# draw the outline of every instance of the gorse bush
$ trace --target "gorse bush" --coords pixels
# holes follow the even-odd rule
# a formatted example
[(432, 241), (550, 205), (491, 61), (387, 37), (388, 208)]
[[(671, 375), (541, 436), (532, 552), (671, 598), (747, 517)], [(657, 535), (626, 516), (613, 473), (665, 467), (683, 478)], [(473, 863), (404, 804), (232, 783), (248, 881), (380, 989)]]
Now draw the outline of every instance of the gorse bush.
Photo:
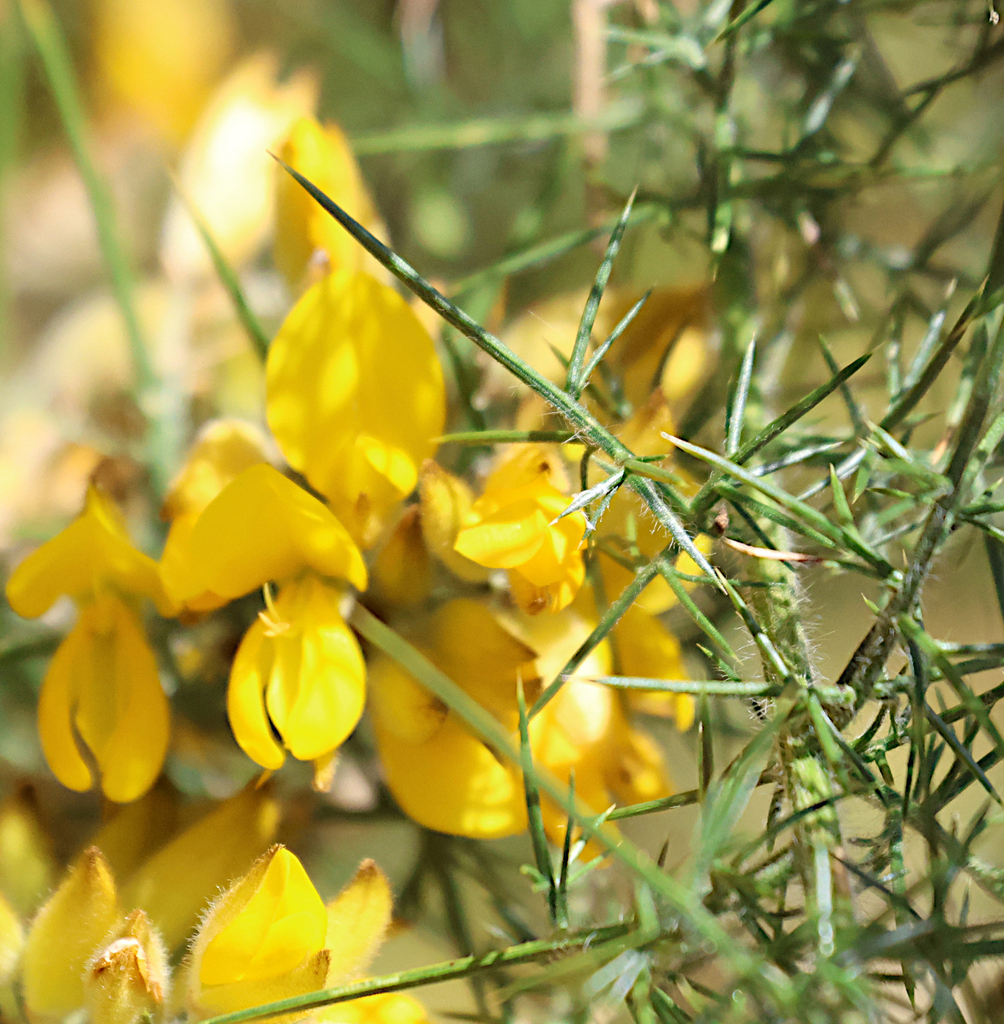
[[(19, 0), (0, 15), (7, 82), (37, 65), (82, 179), (118, 315), (116, 343), (89, 351), (82, 365), (116, 365), (119, 405), (84, 404), (81, 436), (56, 440), (10, 487), (7, 639), (1, 649), (0, 1017), (4, 1021), (316, 1020), (402, 1024), (427, 1020), (425, 986), (463, 981), (443, 1019), (683, 1022), (996, 1021), (1004, 1007), (1004, 877), (999, 856), (1004, 580), (1000, 447), (1004, 439), (1004, 221), (1001, 176), (1004, 33), (986, 0), (760, 0), (756, 3), (574, 0), (560, 21), (514, 0), (478, 17), (521, 28), (527, 56), (574, 33), (573, 112), (445, 120), (362, 136), (316, 119), (317, 79), (296, 60), (253, 54), (221, 78), (230, 13), (226, 4), (96, 5), (97, 103), (125, 102), (179, 159), (149, 276), (135, 277), (61, 24), (45, 0)], [(334, 4), (326, 32), (356, 61), (402, 73), (416, 92), (485, 50), (465, 8), (398, 5), (403, 59), (369, 15)], [(468, 222), (428, 154), (491, 147), (522, 151), (529, 202), (505, 224), (506, 187), (479, 202), (497, 202), (496, 261), (463, 257)], [(937, 636), (924, 587), (964, 545), (986, 574), (966, 582), (994, 601), (992, 635)], [(449, 940), (457, 956), (384, 974), (373, 956), (411, 924)], [(78, 312), (7, 392), (41, 391), (78, 336), (90, 346), (101, 332)], [(863, 600), (864, 625), (834, 672), (815, 645), (848, 611), (824, 595), (836, 579)], [(403, 185), (413, 216), (366, 184), (356, 154), (417, 154)], [(0, 470), (10, 465), (37, 405), (20, 397), (0, 425)], [(62, 442), (78, 444), (64, 474), (82, 511), (62, 525), (51, 482)], [(0, 167), (10, 164), (21, 107), (11, 86)], [(204, 18), (203, 51), (172, 43)], [(236, 358), (213, 363), (209, 339), (223, 335)]]

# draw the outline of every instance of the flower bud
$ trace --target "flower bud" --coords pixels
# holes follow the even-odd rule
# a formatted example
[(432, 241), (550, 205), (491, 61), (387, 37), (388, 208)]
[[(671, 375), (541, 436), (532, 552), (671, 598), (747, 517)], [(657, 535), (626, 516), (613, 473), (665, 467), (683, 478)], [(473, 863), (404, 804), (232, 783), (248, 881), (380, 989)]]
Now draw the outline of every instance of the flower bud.
[(22, 982), (25, 1005), (32, 1019), (57, 1020), (84, 1005), (84, 969), (96, 949), (121, 919), (114, 880), (101, 852), (92, 846), (81, 855), (50, 899), (42, 908), (30, 926), (22, 958)]
[(188, 977), (188, 1008), (196, 1018), (246, 1008), (265, 1002), (314, 991), (324, 986), (331, 960), (324, 946), (327, 927), (327, 911), (298, 859), (282, 846), (275, 846), (266, 853), (211, 906), (192, 945)]
[(90, 1024), (138, 1024), (143, 1020), (159, 1020), (169, 992), (169, 965), (163, 941), (142, 910), (135, 910), (129, 915), (121, 929), (110, 936), (106, 944), (98, 949), (87, 965), (84, 977), (85, 1002), (90, 1018)]
[(249, 787), (219, 805), (178, 835), (146, 862), (123, 886), (123, 900), (126, 906), (143, 908), (161, 932), (169, 949), (176, 947), (196, 924), (211, 895), (240, 874), (273, 841), (280, 815), (279, 806), (266, 787), (256, 789)]

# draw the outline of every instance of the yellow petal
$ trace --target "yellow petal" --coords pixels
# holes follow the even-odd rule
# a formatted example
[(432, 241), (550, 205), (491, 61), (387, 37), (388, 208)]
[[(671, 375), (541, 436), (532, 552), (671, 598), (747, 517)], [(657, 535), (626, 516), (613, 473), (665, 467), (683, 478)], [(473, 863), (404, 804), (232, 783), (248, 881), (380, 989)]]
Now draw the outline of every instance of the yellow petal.
[(534, 501), (527, 499), (504, 507), (485, 516), (478, 515), (477, 523), (460, 531), (454, 546), (458, 553), (473, 561), (490, 568), (512, 568), (528, 561), (539, 551), (547, 536), (548, 520)]
[(427, 1024), (428, 1015), (421, 1003), (407, 992), (380, 993), (379, 994), (345, 1002), (318, 1011), (319, 1019), (330, 1024)]
[(419, 488), (422, 532), (428, 549), (452, 572), (464, 581), (482, 583), (488, 579), (489, 573), (486, 568), (459, 554), (454, 546), (460, 530), (471, 523), (471, 513), (474, 497), (466, 482), (445, 470), (430, 459), (422, 464), (419, 479)]
[[(260, 53), (243, 60), (220, 85), (200, 117), (180, 164), (179, 174), (182, 190), (200, 213), (229, 263), (238, 265), (250, 258), (263, 243), (272, 221), (275, 165), (268, 153), (288, 131), (293, 121), (314, 109), (317, 92), (316, 76), (300, 71), (278, 85), (279, 62), (272, 54)], [(212, 263), (204, 243), (180, 199), (172, 195), (165, 218), (160, 258), (171, 277), (182, 278), (212, 273)]]
[(164, 589), (170, 600), (177, 608), (196, 613), (211, 611), (228, 603), (228, 599), (206, 589), (200, 569), (191, 552), (191, 535), (198, 518), (198, 513), (183, 513), (173, 520), (169, 529), (159, 564), (160, 574)]
[(369, 964), (383, 942), (391, 920), (393, 898), (388, 880), (373, 860), (366, 860), (360, 866), (351, 882), (327, 906), (328, 919), (325, 946), (330, 952), (331, 960), (326, 985), (332, 987), (356, 979)]
[(213, 894), (247, 869), (251, 863), (274, 839), (280, 816), (280, 807), (267, 788), (250, 787), (213, 808), (151, 857), (123, 886), (123, 901), (127, 906), (142, 907), (162, 933), (169, 949), (178, 946), (195, 924)]
[(30, 927), (23, 954), (21, 974), (25, 1004), (32, 1017), (58, 1019), (84, 1005), (84, 968), (101, 941), (121, 919), (114, 880), (98, 849), (90, 848), (81, 855), (55, 893), (42, 908)]
[(170, 986), (170, 969), (163, 941), (142, 910), (134, 910), (127, 918), (122, 927), (108, 935), (88, 963), (84, 975), (85, 1005), (88, 1011), (90, 1024), (136, 1024), (159, 1017), (165, 1006)]
[(274, 738), (264, 704), (264, 691), (273, 667), (273, 642), (266, 634), (267, 627), (260, 618), (249, 629), (242, 640), (232, 664), (227, 692), (227, 713), (231, 728), (238, 745), (256, 763), (267, 769), (276, 770), (285, 762), (284, 750)]
[(502, 764), (495, 755), (460, 722), (450, 715), (432, 739), (424, 743), (406, 743), (374, 724), (377, 744), (389, 788), (404, 812), (419, 824), (437, 831), (476, 838), (497, 838), (518, 833), (526, 827), (525, 795), (519, 773), (512, 767)]
[[(332, 269), (365, 270), (381, 279), (387, 273), (285, 170), (278, 168), (276, 178), (276, 226), (274, 253), (276, 265), (293, 291), (299, 288), (312, 256), (319, 251), (325, 254)], [(373, 234), (385, 239), (386, 233), (374, 207), (344, 133), (333, 123), (322, 127), (314, 118), (301, 118), (293, 126), (279, 153), (280, 157), (314, 184)]]
[(432, 584), (432, 569), (430, 557), (422, 536), (419, 505), (408, 507), (378, 553), (373, 565), (373, 590), (378, 598), (393, 605), (410, 606), (421, 603), (427, 598)]
[(0, 802), (0, 890), (9, 900), (15, 911), (26, 919), (35, 912), (43, 896), (50, 892), (56, 868), (50, 840), (41, 823), (32, 790), (26, 786)]
[(22, 617), (33, 618), (44, 613), (61, 596), (87, 598), (112, 587), (125, 594), (149, 597), (163, 614), (171, 614), (171, 606), (163, 591), (156, 563), (131, 545), (120, 514), (109, 498), (93, 486), (88, 491), (85, 509), (68, 527), (34, 551), (17, 568), (8, 580), (6, 591), (10, 605)]
[(308, 567), (323, 576), (347, 579), (361, 591), (367, 587), (367, 574), (360, 552), (342, 525), (322, 503), (265, 463), (242, 471), (206, 508), (193, 528), (189, 544), (190, 554), (207, 590), (231, 598), (241, 596), (272, 580), (280, 581), (296, 576)]
[(262, 617), (249, 630), (234, 661), (228, 693), (228, 712), (235, 737), (247, 754), (268, 769), (280, 767), (284, 755), (272, 735), (273, 726), (295, 758), (311, 761), (336, 749), (354, 729), (362, 713), (365, 700), (365, 665), (358, 644), (340, 615), (340, 594), (310, 575), (283, 588), (273, 606), (278, 625)]
[(186, 457), (184, 466), (172, 482), (161, 511), (162, 517), (172, 521), (183, 515), (197, 516), (237, 475), (251, 466), (268, 461), (266, 440), (259, 428), (242, 420), (227, 418), (210, 421), (203, 427)]
[[(247, 1009), (280, 1000), (318, 991), (324, 987), (331, 958), (327, 950), (321, 950), (291, 970), (278, 976), (255, 980), (247, 980), (209, 987), (198, 987), (196, 983), (190, 984), (188, 1003), (189, 1020), (198, 1020), (224, 1013)], [(269, 1017), (270, 1024), (292, 1024), (304, 1019), (303, 1012)]]
[(284, 847), (274, 847), (255, 864), (249, 873), (235, 883), (213, 904), (192, 947), (192, 971), (203, 988), (279, 977), (293, 970), (322, 949), (326, 932), (327, 918), (325, 907), (298, 859)]
[(170, 142), (180, 142), (192, 125), (229, 53), (236, 30), (230, 8), (221, 0), (102, 0), (96, 6), (97, 19), (94, 28), (94, 83), (99, 93), (139, 114)]
[(20, 919), (0, 892), (0, 989), (6, 987), (13, 978), (21, 953), (24, 941), (24, 932)]
[(366, 547), (374, 544), (395, 505), (413, 489), (421, 462), (432, 455), (445, 421), (445, 394), (442, 373), (431, 337), (404, 300), (390, 287), (363, 273), (335, 271), (311, 287), (294, 307), (270, 346), (267, 365), (267, 409), (269, 425), (289, 463), (303, 474), (328, 499), (353, 536)]
[(410, 743), (421, 743), (431, 738), (443, 724), (448, 710), (446, 706), (390, 659), (382, 658), (375, 661), (370, 669), (368, 683), (370, 698), (369, 709), (372, 717), (389, 736)]
[(77, 747), (76, 736), (80, 738), (100, 770), (102, 790), (109, 799), (123, 803), (139, 798), (152, 786), (160, 772), (168, 746), (170, 722), (169, 706), (160, 682), (155, 658), (134, 612), (118, 598), (108, 596), (84, 606), (78, 621), (51, 661), (39, 699), (39, 728), (44, 752), (54, 772), (70, 789), (90, 788), (90, 771)]
[(177, 792), (165, 782), (156, 786), (139, 800), (120, 806), (115, 813), (93, 836), (90, 844), (100, 849), (116, 878), (125, 880), (157, 849), (166, 843), (176, 828), (179, 810), (179, 800)]

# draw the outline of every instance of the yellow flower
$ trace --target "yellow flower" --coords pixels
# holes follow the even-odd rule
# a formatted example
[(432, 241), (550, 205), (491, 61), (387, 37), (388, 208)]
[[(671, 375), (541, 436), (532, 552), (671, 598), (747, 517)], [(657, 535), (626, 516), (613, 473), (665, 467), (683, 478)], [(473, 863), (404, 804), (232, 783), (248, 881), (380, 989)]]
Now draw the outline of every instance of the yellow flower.
[(527, 445), (508, 457), (489, 477), (483, 495), (471, 507), (470, 523), (459, 531), (453, 548), (461, 555), (488, 568), (508, 569), (513, 596), (518, 606), (532, 615), (544, 610), (556, 612), (568, 606), (574, 598), (584, 578), (584, 565), (581, 552), (586, 526), (585, 518), (579, 511), (562, 517), (570, 499), (555, 485), (561, 478), (560, 464), (543, 446)]
[[(536, 764), (567, 784), (574, 771), (576, 795), (597, 814), (615, 802), (632, 803), (667, 796), (672, 792), (660, 750), (651, 738), (630, 724), (616, 690), (588, 680), (590, 676), (609, 675), (612, 665), (610, 648), (605, 642), (597, 647), (552, 699), (530, 722), (530, 742)], [(513, 616), (506, 620), (512, 630), (526, 643), (538, 650), (538, 665), (545, 683), (554, 678), (591, 632), (596, 622), (573, 608), (551, 617)], [(567, 823), (567, 813), (546, 797), (542, 801), (545, 830), (553, 842), (561, 843)]]
[(58, 1020), (84, 1005), (84, 969), (100, 942), (122, 921), (114, 879), (100, 852), (92, 847), (83, 853), (52, 896), (39, 912), (29, 929), (22, 958), (21, 978), (25, 1004), (32, 1020)]
[(172, 522), (160, 561), (160, 570), (165, 590), (174, 603), (190, 612), (205, 612), (226, 604), (228, 599), (201, 588), (201, 582), (189, 548), (192, 530), (201, 512), (239, 473), (253, 465), (267, 462), (265, 439), (257, 428), (238, 420), (223, 419), (210, 422), (201, 432), (186, 459), (185, 464), (171, 486), (162, 508), (162, 517)]
[[(525, 796), (518, 768), (502, 762), (458, 717), (388, 658), (379, 658), (370, 670), (371, 709), (378, 749), (389, 788), (406, 814), (422, 825), (443, 832), (480, 838), (491, 838), (519, 833), (526, 825)], [(532, 651), (503, 628), (487, 608), (469, 599), (455, 599), (440, 608), (421, 626), (419, 646), (431, 661), (497, 718), (514, 736), (518, 727), (517, 676), (530, 691), (537, 678)]]
[[(315, 106), (318, 88), (316, 75), (299, 71), (278, 84), (279, 60), (272, 54), (260, 53), (244, 59), (218, 87), (199, 118), (179, 165), (180, 189), (198, 211), (227, 260), (237, 267), (253, 256), (264, 243), (272, 223), (275, 163), (267, 151), (285, 136), (296, 119), (309, 113)], [(161, 248), (161, 261), (172, 279), (212, 274), (212, 261), (182, 199), (172, 195), (165, 218)]]
[(173, 610), (163, 590), (155, 561), (133, 548), (117, 510), (97, 488), (90, 487), (84, 512), (60, 533), (27, 557), (7, 581), (7, 597), (15, 611), (28, 618), (43, 614), (63, 593), (75, 598), (81, 610), (77, 621), (56, 651), (45, 676), (39, 698), (38, 721), (43, 752), (55, 776), (69, 788), (83, 792), (95, 784), (92, 762), (100, 769), (102, 789), (108, 798), (122, 803), (136, 799), (150, 788), (160, 771), (167, 750), (169, 734), (169, 707), (159, 679), (155, 657), (145, 638), (139, 618), (124, 598), (150, 597), (164, 615)]
[(381, 944), (391, 915), (391, 895), (386, 879), (373, 862), (366, 861), (343, 892), (326, 907), (297, 858), (282, 846), (275, 846), (259, 859), (248, 874), (233, 884), (211, 907), (193, 943), (188, 970), (187, 1006), (195, 1020), (329, 987), (356, 979)]
[(165, 138), (178, 143), (189, 130), (228, 54), (234, 35), (233, 15), (223, 0), (103, 0), (96, 5), (94, 70), (98, 88), (144, 116)]
[[(684, 680), (688, 678), (679, 642), (659, 619), (635, 604), (627, 610), (614, 630), (620, 661), (620, 670), (623, 675), (650, 679)], [(686, 731), (692, 725), (695, 713), (693, 697), (688, 694), (638, 690), (631, 690), (627, 698), (633, 710), (674, 719), (679, 731)]]
[(419, 487), (422, 532), (428, 549), (454, 574), (466, 582), (484, 583), (491, 574), (487, 568), (459, 554), (454, 547), (459, 531), (471, 523), (471, 510), (475, 497), (465, 481), (445, 470), (431, 459), (424, 462), (420, 470)]
[(187, 542), (191, 576), (202, 589), (230, 600), (275, 580), (282, 587), (274, 603), (267, 588), (269, 607), (245, 635), (231, 669), (227, 705), (234, 736), (246, 753), (265, 768), (276, 769), (284, 762), (283, 749), (273, 736), (273, 727), (296, 758), (312, 760), (328, 756), (351, 733), (361, 716), (365, 697), (365, 667), (358, 644), (340, 615), (341, 591), (330, 579), (346, 579), (361, 590), (368, 584), (367, 572), (358, 548), (334, 515), (322, 503), (267, 464), (258, 464), (240, 473), (208, 504), (195, 523)]
[[(291, 289), (298, 292), (312, 258), (318, 253), (324, 254), (331, 269), (364, 270), (380, 279), (386, 278), (386, 272), (283, 168), (277, 168), (275, 262)], [(336, 124), (321, 125), (313, 117), (303, 117), (294, 123), (278, 154), (287, 164), (301, 173), (373, 234), (383, 238), (386, 233), (344, 134)]]
[(366, 668), (358, 644), (340, 613), (340, 593), (310, 575), (283, 585), (269, 613), (263, 613), (243, 638), (232, 667), (227, 697), (228, 716), (237, 742), (253, 761), (269, 769), (278, 769), (286, 759), (282, 748), (275, 738), (276, 732), (292, 755), (301, 760), (321, 759), (339, 747), (357, 725), (365, 704)]
[(84, 976), (84, 996), (90, 1024), (139, 1024), (144, 1021), (159, 1020), (164, 1010), (170, 987), (170, 969), (163, 941), (142, 910), (134, 910), (126, 919), (122, 927), (105, 938), (88, 962)]
[(375, 545), (398, 503), (414, 489), (422, 461), (432, 455), (445, 421), (445, 394), (442, 373), (431, 337), (405, 301), (390, 287), (365, 274), (339, 269), (312, 286), (294, 307), (271, 344), (266, 367), (268, 423), (288, 462), (326, 497), (355, 540), (365, 548)]
[(15, 569), (6, 586), (6, 595), (11, 606), (21, 617), (34, 618), (45, 613), (60, 596), (68, 595), (80, 602), (107, 591), (115, 591), (130, 597), (150, 597), (162, 614), (170, 614), (173, 609), (162, 588), (156, 562), (132, 547), (120, 514), (108, 497), (93, 485), (88, 491), (84, 511), (61, 532), (34, 551)]
[(95, 782), (91, 762), (100, 770), (102, 792), (112, 801), (128, 802), (141, 796), (155, 783), (168, 748), (170, 721), (169, 705), (159, 680), (156, 662), (135, 612), (118, 597), (107, 593), (84, 605), (78, 619), (51, 659), (39, 696), (38, 721), (42, 750), (52, 771), (66, 787), (79, 791), (89, 790)]

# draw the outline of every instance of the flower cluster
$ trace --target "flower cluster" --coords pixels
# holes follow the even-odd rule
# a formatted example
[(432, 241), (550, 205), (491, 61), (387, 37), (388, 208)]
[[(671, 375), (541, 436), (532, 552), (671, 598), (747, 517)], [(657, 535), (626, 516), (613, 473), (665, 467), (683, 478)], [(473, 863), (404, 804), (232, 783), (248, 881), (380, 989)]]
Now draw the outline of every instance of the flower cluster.
[[(61, 784), (80, 793), (97, 788), (118, 810), (33, 918), (0, 898), (0, 989), (17, 979), (31, 1020), (54, 1021), (85, 1008), (94, 1024), (128, 1024), (184, 1011), (194, 1020), (339, 985), (360, 975), (383, 940), (391, 915), (390, 885), (375, 864), (366, 861), (341, 895), (325, 906), (297, 857), (274, 840), (278, 813), (266, 780), (291, 759), (311, 765), (315, 790), (330, 787), (338, 754), (368, 712), (369, 730), (354, 752), (380, 780), (407, 817), (432, 831), (474, 838), (511, 837), (529, 826), (528, 791), (520, 766), (505, 759), (389, 649), (364, 649), (352, 625), (375, 613), (520, 743), (521, 702), (549, 693), (527, 725), (531, 757), (538, 771), (570, 787), (590, 811), (666, 797), (672, 788), (661, 749), (634, 713), (670, 718), (684, 731), (694, 719), (691, 697), (658, 691), (658, 681), (686, 678), (680, 645), (659, 616), (676, 600), (658, 580), (569, 674), (561, 676), (641, 562), (664, 544), (626, 492), (612, 493), (594, 523), (573, 493), (578, 460), (583, 489), (597, 479), (582, 448), (531, 441), (508, 444), (480, 461), (440, 448), (450, 415), (447, 386), (430, 328), (373, 259), (363, 255), (287, 175), (279, 174), (275, 191), (274, 265), (294, 301), (266, 351), (264, 425), (225, 415), (203, 422), (161, 505), (167, 532), (159, 561), (134, 546), (117, 503), (96, 479), (77, 518), (21, 561), (6, 584), (8, 603), (21, 617), (43, 617), (66, 595), (76, 615), (49, 664), (38, 699), (38, 731), (45, 760)], [(303, 114), (308, 82), (272, 89), (267, 63), (251, 61), (225, 85), (198, 130), (181, 170), (226, 255), (240, 259), (254, 226), (234, 207), (207, 156), (242, 100), (265, 89), (270, 100), (253, 103), (263, 132), (283, 123), (276, 150), (378, 236), (383, 226), (341, 131)], [(257, 780), (195, 824), (154, 845), (167, 789), (158, 783), (171, 747), (171, 696), (191, 685), (179, 639), (216, 622), (228, 640), (225, 710), (234, 741), (256, 768)], [(637, 342), (630, 376), (640, 411), (610, 423), (642, 457), (657, 458), (672, 418), (663, 391), (642, 399), (637, 382), (659, 362)], [(321, 1012), (319, 1019), (409, 1024), (425, 1017), (411, 997), (386, 995)], [(176, 280), (192, 280), (199, 272), (185, 223), (173, 208), (165, 227), (165, 267)], [(568, 813), (546, 796), (541, 807), (546, 838), (560, 845), (569, 826)], [(604, 681), (615, 673), (649, 679), (656, 690), (625, 695)], [(199, 747), (200, 728), (179, 721), (187, 744)], [(191, 936), (188, 956), (175, 972), (170, 957)], [(516, 419), (537, 415), (525, 404)]]
[[(274, 801), (251, 791), (238, 796), (171, 840), (120, 885), (116, 877), (129, 869), (123, 841), (144, 839), (137, 820), (112, 821), (72, 863), (61, 882), (27, 925), (0, 894), (0, 993), (15, 980), (31, 1021), (56, 1022), (84, 1010), (92, 1024), (136, 1024), (167, 1019), (183, 1009), (191, 1021), (358, 980), (383, 941), (391, 918), (392, 896), (386, 877), (373, 861), (365, 861), (345, 889), (325, 906), (297, 857), (282, 845), (271, 845), (217, 897), (212, 896), (268, 842), (275, 827)], [(346, 1019), (368, 1024), (418, 1024), (426, 1019), (423, 1007), (408, 995), (386, 993), (345, 1004)], [(177, 970), (172, 970), (171, 950), (188, 940), (188, 954)], [(194, 856), (205, 859), (201, 868), (191, 869)], [(340, 1019), (341, 1006), (324, 1019)]]

